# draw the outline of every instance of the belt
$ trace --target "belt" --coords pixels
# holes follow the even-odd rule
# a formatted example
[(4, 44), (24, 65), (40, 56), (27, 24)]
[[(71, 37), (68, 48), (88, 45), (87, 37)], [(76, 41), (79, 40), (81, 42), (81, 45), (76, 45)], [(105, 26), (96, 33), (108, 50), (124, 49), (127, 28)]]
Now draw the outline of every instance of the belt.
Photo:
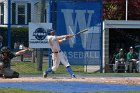
[(54, 53), (58, 53), (62, 51), (60, 50), (56, 52), (51, 52)]

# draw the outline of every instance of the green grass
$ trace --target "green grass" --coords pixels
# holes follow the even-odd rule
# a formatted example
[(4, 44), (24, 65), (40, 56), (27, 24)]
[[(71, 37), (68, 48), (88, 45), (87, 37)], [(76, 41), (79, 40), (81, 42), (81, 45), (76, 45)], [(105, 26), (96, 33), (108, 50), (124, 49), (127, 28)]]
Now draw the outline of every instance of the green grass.
[[(43, 71), (47, 69), (48, 67), (47, 61), (46, 63), (43, 63), (43, 64), (42, 71), (36, 71), (38, 70), (35, 68), (37, 68), (36, 63), (28, 62), (12, 62), (11, 66), (13, 70), (14, 70), (24, 75), (24, 74), (35, 75), (42, 74), (42, 72)], [(74, 72), (75, 73), (79, 75), (86, 76), (103, 76), (107, 77), (105, 76), (121, 77), (129, 76), (131, 77), (136, 76), (140, 76), (140, 73), (98, 73), (100, 72), (92, 73), (88, 73), (84, 72), (84, 66), (80, 66), (76, 65), (77, 66), (72, 66), (72, 68)], [(56, 92), (40, 91), (31, 90), (17, 89), (9, 89), (5, 88), (7, 89), (0, 89), (0, 93), (56, 93)], [(68, 74), (67, 70), (66, 70), (65, 66), (61, 65), (60, 66), (56, 72), (55, 71), (55, 75), (64, 74)], [(91, 93), (140, 93), (140, 91), (128, 91), (126, 92), (88, 92)]]
[[(57, 93), (55, 92), (41, 91), (30, 90), (18, 89), (0, 89), (0, 93)], [(140, 91), (126, 91), (128, 92), (125, 91), (123, 92), (88, 92), (91, 93), (140, 93)]]
[(0, 89), (0, 93), (55, 93), (57, 92), (52, 92), (42, 91), (38, 91), (30, 90), (18, 89), (7, 89), (3, 88), (5, 89)]
[(127, 91), (119, 92), (121, 91), (117, 92), (88, 92), (91, 93), (140, 93), (140, 91)]
[(15, 71), (19, 72), (21, 74), (40, 74), (41, 72), (36, 70), (36, 64), (31, 62), (13, 62), (11, 68)]
[[(37, 67), (36, 63), (28, 62), (12, 62), (11, 67), (13, 70), (19, 72), (20, 74), (33, 75), (42, 74), (44, 70), (46, 70), (48, 68), (48, 64), (47, 62), (43, 63), (42, 71), (37, 71)], [(129, 77), (136, 76), (140, 76), (140, 73), (100, 73), (99, 71), (94, 73), (90, 73), (84, 72), (84, 66), (78, 65), (73, 65), (71, 66), (74, 72), (74, 73), (85, 76), (109, 76), (120, 77), (131, 76)], [(65, 66), (62, 65), (61, 64), (55, 73), (56, 74), (68, 74), (68, 72)]]
[[(42, 69), (43, 70), (41, 71), (37, 71), (37, 64), (36, 63), (28, 62), (12, 62), (11, 65), (12, 65), (11, 68), (15, 71), (19, 72), (21, 74), (42, 74), (42, 72), (43, 71), (47, 69), (48, 69), (48, 63), (46, 62), (47, 63), (43, 63), (42, 67), (43, 65)], [(61, 64), (55, 73), (58, 74), (64, 74), (68, 73), (66, 67), (62, 65)], [(74, 72), (78, 73), (82, 73), (85, 71), (83, 69), (85, 68), (82, 66), (72, 66), (72, 70), (73, 68)]]

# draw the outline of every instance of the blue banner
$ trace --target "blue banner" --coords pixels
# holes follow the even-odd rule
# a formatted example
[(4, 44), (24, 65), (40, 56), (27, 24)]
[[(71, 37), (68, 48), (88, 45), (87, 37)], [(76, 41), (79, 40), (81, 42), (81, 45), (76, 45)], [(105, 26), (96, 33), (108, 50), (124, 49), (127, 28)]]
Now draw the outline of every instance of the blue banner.
[(61, 48), (66, 54), (71, 65), (72, 64), (78, 64), (85, 65), (83, 64), (92, 65), (100, 65), (102, 57), (102, 5), (101, 0), (96, 0), (93, 2), (73, 2), (61, 1), (57, 2), (57, 30), (57, 35), (72, 34), (74, 34), (84, 29), (88, 29), (88, 31), (75, 36), (75, 37), (71, 39), (66, 41), (62, 44), (61, 43)]

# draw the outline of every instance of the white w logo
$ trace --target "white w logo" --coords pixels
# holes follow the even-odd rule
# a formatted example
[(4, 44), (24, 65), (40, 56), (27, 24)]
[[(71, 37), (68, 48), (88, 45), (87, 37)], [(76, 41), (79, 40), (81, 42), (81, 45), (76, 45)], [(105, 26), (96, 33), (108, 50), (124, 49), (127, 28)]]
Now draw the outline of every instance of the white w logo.
[[(85, 29), (85, 28), (90, 27), (90, 25), (92, 21), (92, 17), (94, 13), (94, 10), (79, 10), (67, 9), (63, 9), (61, 10), (64, 16), (65, 21), (67, 30), (67, 33), (69, 33), (69, 26), (70, 26), (74, 34), (75, 32), (76, 34), (76, 28), (79, 27), (79, 31)], [(88, 37), (84, 36), (84, 38), (81, 34), (81, 38), (83, 38), (82, 43), (82, 45), (85, 49), (86, 47), (86, 40), (87, 42), (86, 38)], [(72, 44), (71, 47), (73, 47)]]

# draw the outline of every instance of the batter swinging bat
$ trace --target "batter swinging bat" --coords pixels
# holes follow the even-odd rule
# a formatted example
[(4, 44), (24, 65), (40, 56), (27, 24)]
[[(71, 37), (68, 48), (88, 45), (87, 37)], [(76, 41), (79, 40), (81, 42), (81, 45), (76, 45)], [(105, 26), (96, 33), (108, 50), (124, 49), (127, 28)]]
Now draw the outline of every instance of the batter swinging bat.
[(75, 34), (73, 36), (83, 33), (88, 31), (88, 29), (83, 29), (85, 30), (82, 30)]

